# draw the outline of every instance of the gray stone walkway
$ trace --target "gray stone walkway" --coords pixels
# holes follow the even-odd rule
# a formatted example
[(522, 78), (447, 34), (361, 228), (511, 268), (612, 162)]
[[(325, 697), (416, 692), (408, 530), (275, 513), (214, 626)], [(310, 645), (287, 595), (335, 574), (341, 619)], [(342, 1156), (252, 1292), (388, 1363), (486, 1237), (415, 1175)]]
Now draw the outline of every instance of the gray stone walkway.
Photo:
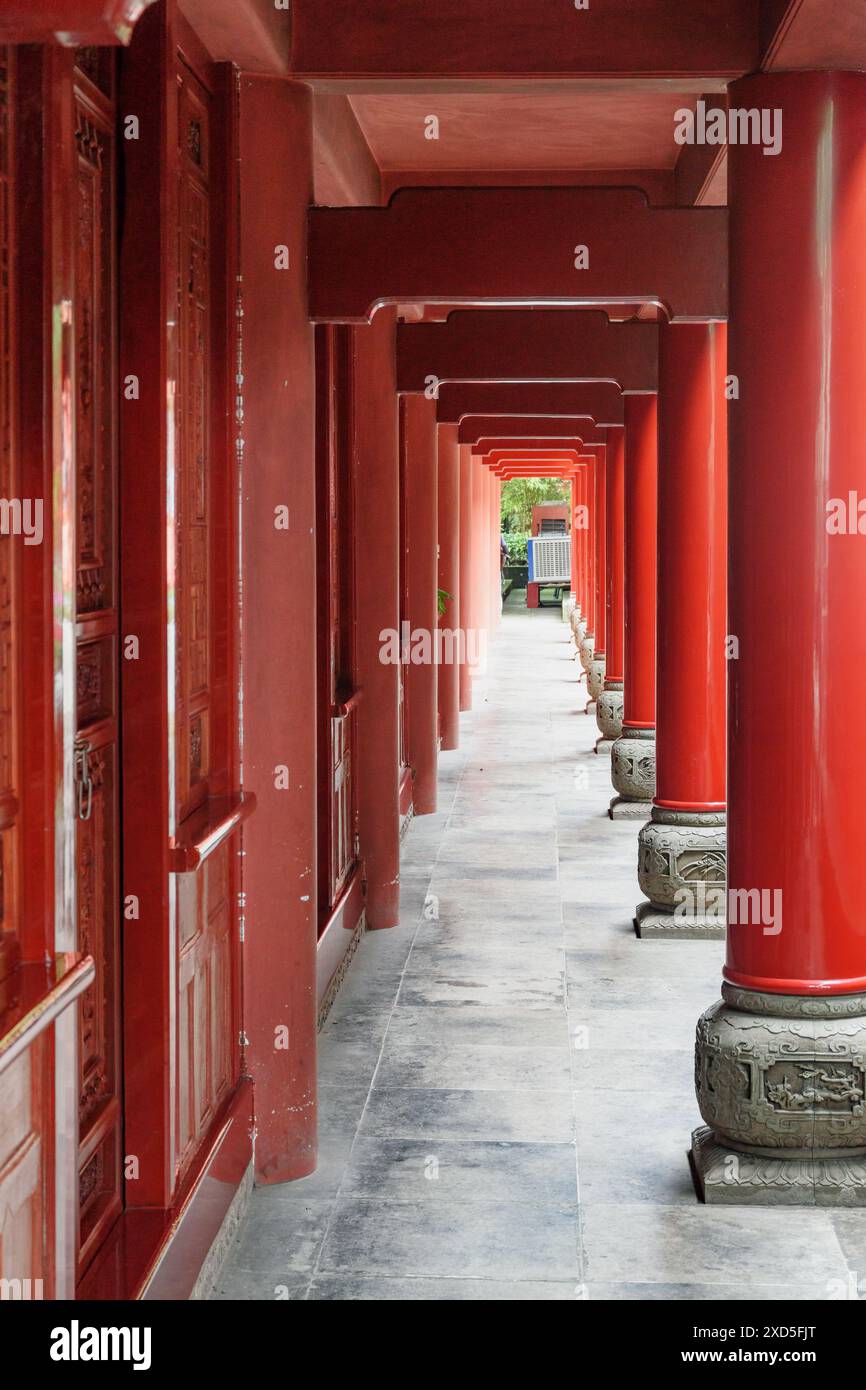
[(594, 755), (595, 720), (583, 713), (586, 697), (566, 625), (555, 610), (532, 611), (509, 605), (472, 713), (463, 716), (463, 750), (441, 757), (440, 812), (412, 823), (404, 845), (402, 925), (364, 938), (320, 1040), (321, 1164), (314, 1176), (289, 1186), (258, 1189), (214, 1294), (223, 1299), (519, 1300), (852, 1298), (866, 1275), (866, 1213), (706, 1207), (697, 1202), (685, 1157), (697, 1117), (692, 1080), (694, 1021), (717, 996), (724, 947), (714, 942), (639, 942), (630, 925), (636, 899), (636, 823), (609, 821), (610, 762)]

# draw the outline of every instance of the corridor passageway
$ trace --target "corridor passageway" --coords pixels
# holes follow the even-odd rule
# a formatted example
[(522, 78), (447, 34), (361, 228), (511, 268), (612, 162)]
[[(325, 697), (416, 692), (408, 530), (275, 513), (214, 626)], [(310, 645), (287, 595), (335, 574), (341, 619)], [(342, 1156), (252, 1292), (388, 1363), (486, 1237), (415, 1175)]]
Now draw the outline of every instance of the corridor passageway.
[(660, 1300), (692, 1335), (690, 1300), (866, 1298), (866, 961), (860, 804), (866, 779), (866, 521), (866, 0), (189, 0), (2, 0), (0, 7), (0, 1302), (195, 1303), (218, 1326), (222, 1300), (634, 1300), (656, 1338)]
[(402, 848), (400, 926), (364, 936), (320, 1039), (320, 1165), (315, 1175), (288, 1186), (258, 1187), (218, 1283), (216, 1297), (231, 1299), (485, 1300), (831, 1298), (866, 1273), (866, 1243), (859, 1214), (703, 1206), (696, 1200), (683, 1140), (700, 1121), (694, 1097), (694, 1020), (713, 995), (725, 947), (721, 941), (638, 941), (633, 931), (636, 824), (608, 818), (610, 760), (595, 755), (596, 721), (584, 713), (586, 690), (567, 625), (556, 608), (526, 609), (522, 592), (510, 599), (471, 713), (461, 715), (463, 747), (440, 758), (439, 811), (410, 824)]

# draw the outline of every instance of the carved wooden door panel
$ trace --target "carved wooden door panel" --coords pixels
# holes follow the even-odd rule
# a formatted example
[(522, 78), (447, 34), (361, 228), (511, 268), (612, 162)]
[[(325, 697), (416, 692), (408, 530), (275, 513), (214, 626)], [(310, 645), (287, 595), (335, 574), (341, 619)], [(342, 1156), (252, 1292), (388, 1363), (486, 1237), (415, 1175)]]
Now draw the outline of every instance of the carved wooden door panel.
[(94, 956), (97, 979), (80, 1004), (80, 1068), (79, 1237), (80, 1265), (83, 1270), (122, 1207), (122, 1088), (120, 1042), (119, 770), (117, 525), (116, 174), (114, 63), (111, 51), (91, 49), (77, 54), (73, 100), (77, 204), (75, 263), (76, 399), (75, 423), (76, 540), (77, 737), (76, 741), (78, 938), (80, 951)]
[(50, 1230), (51, 1216), (48, 1208), (50, 1192), (46, 1158), (51, 1146), (44, 1141), (51, 1130), (50, 1081), (52, 1076), (51, 1039), (44, 1035), (0, 1074), (0, 1114), (4, 1118), (0, 1136), (0, 1278), (12, 1281), (13, 1297), (51, 1297), (50, 1244), (46, 1249), (46, 1235)]
[[(212, 247), (215, 219), (224, 215), (211, 176), (212, 128), (220, 113), (212, 94), (180, 60), (178, 66), (178, 210), (179, 228), (177, 444), (175, 491), (175, 788), (178, 827), (205, 809), (211, 797), (225, 793), (227, 678), (224, 646), (213, 631), (226, 600), (218, 591), (213, 559), (218, 521), (214, 507), (227, 504), (218, 487), (225, 468), (212, 425), (215, 353), (225, 349), (215, 344)], [(232, 928), (236, 843), (229, 838), (191, 874), (177, 875), (178, 984), (175, 1166), (182, 1171), (233, 1083)]]

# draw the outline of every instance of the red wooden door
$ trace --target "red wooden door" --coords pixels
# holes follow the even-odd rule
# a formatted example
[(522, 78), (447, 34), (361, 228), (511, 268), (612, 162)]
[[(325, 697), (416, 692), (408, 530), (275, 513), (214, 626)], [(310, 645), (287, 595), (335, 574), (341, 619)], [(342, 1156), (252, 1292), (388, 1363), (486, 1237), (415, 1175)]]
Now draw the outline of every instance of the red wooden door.
[(122, 1087), (120, 1041), (119, 773), (117, 521), (116, 176), (114, 57), (110, 50), (88, 49), (77, 53), (73, 89), (76, 236), (73, 320), (76, 327), (75, 422), (76, 683), (77, 899), (79, 949), (97, 962), (96, 981), (80, 1002), (79, 1189), (79, 1262), (83, 1270), (122, 1208)]
[(340, 327), (321, 327), (316, 330), (317, 376), (317, 434), (318, 554), (317, 599), (319, 668), (319, 892), (320, 916), (324, 921), (339, 898), (357, 861), (356, 812), (353, 776), (353, 760), (358, 693), (354, 689), (354, 623), (353, 501), (350, 444), (351, 381), (348, 332)]

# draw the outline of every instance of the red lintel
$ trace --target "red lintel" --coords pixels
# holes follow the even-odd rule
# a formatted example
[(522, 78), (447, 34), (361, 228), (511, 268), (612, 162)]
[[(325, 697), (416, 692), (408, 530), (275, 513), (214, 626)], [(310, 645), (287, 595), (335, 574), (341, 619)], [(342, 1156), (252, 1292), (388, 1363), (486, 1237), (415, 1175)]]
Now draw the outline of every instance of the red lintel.
[(345, 79), (366, 77), (437, 76), (441, 77), (639, 75), (666, 77), (734, 76), (755, 68), (758, 58), (758, 6), (751, 0), (691, 0), (605, 0), (579, 8), (568, 0), (541, 5), (535, 0), (438, 0), (434, 10), (421, 0), (335, 0), (330, 0), (324, 25), (321, 0), (293, 0), (293, 70), (302, 75)]
[(639, 189), (560, 187), (556, 188), (450, 188), (401, 190), (385, 208), (311, 208), (309, 215), (309, 306), (314, 321), (368, 321), (378, 305), (389, 303), (542, 304), (658, 304), (671, 320), (713, 321), (727, 318), (728, 216), (726, 207), (653, 208)]
[(619, 387), (609, 382), (523, 382), (519, 383), (489, 382), (448, 382), (439, 389), (436, 417), (440, 423), (458, 423), (470, 415), (492, 416), (517, 414), (548, 419), (560, 416), (588, 415), (601, 425), (622, 425), (624, 421), (623, 397)]
[(397, 324), (397, 385), (400, 392), (420, 391), (449, 383), (609, 383), (627, 393), (654, 393), (658, 386), (658, 325), (641, 322), (612, 323), (602, 311), (565, 311), (560, 309), (458, 310), (443, 323)]

